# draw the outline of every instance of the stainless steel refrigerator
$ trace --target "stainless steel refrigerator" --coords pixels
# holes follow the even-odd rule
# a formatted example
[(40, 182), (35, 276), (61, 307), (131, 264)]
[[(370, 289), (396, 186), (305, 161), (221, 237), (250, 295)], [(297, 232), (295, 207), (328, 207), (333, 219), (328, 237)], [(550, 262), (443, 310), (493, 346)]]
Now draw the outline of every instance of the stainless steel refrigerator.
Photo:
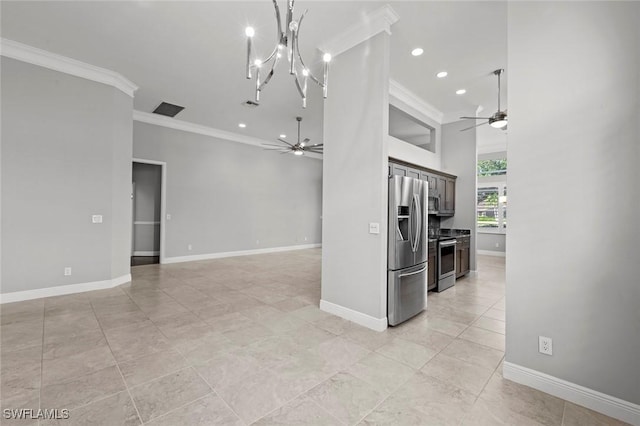
[(389, 325), (395, 326), (416, 315), (426, 308), (427, 302), (427, 295), (428, 223), (427, 219), (428, 205), (428, 183), (417, 179), (401, 176), (390, 176), (389, 180), (388, 229), (388, 275), (387, 314)]

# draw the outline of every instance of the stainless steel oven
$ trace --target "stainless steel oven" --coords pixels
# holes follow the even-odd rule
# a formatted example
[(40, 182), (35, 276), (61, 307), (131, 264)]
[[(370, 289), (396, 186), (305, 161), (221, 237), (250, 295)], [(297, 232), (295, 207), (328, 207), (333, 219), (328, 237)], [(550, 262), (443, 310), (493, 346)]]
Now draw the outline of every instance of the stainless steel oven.
[(457, 241), (453, 238), (449, 239), (440, 239), (438, 242), (438, 284), (437, 291), (440, 292), (454, 285), (455, 284), (456, 264), (456, 247)]

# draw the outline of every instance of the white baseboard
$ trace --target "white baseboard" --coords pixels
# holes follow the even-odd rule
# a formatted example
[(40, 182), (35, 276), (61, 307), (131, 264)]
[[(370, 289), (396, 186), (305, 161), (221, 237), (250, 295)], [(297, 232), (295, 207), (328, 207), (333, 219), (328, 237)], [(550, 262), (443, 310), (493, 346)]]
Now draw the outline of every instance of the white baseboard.
[(207, 254), (186, 256), (170, 257), (165, 257), (162, 263), (167, 264), (214, 259), (239, 256), (254, 255), (296, 250), (308, 249), (321, 247), (321, 244), (308, 244), (302, 245), (268, 248), (228, 252), (212, 253)]
[(0, 294), (0, 304), (16, 302), (55, 296), (65, 295), (90, 291), (106, 289), (112, 288), (131, 281), (131, 275), (127, 274), (110, 280), (97, 281), (38, 289), (22, 291)]
[(640, 426), (640, 405), (629, 402), (543, 373), (505, 361), (503, 367), (503, 376), (507, 379), (533, 388), (615, 418), (629, 423), (633, 425)]
[(476, 254), (477, 253), (479, 255), (484, 255), (500, 257), (506, 257), (506, 252), (495, 251), (487, 250), (477, 250)]
[(159, 256), (160, 251), (134, 251), (133, 254), (133, 256)]
[(373, 330), (381, 332), (387, 329), (388, 322), (386, 317), (384, 318), (376, 318), (342, 306), (324, 300), (320, 300), (320, 309), (324, 311), (340, 317), (358, 324)]

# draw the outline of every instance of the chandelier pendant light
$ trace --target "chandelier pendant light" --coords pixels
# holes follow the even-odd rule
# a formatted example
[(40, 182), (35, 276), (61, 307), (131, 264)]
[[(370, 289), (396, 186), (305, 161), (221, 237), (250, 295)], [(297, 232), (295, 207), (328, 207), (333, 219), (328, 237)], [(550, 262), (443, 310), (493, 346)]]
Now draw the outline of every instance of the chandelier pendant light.
[[(328, 65), (331, 60), (331, 56), (328, 52), (323, 54), (323, 77), (321, 81), (312, 74), (310, 70), (305, 64), (300, 53), (298, 39), (300, 30), (306, 11), (302, 14), (298, 20), (294, 20), (294, 0), (287, 0), (286, 23), (283, 31), (280, 10), (276, 0), (272, 0), (275, 11), (277, 30), (277, 44), (269, 56), (263, 60), (257, 58), (253, 51), (253, 38), (255, 34), (254, 28), (248, 27), (244, 30), (247, 38), (246, 73), (246, 78), (251, 79), (255, 77), (255, 101), (259, 103), (261, 90), (269, 83), (282, 56), (286, 54), (289, 65), (289, 74), (293, 75), (296, 87), (302, 99), (302, 106), (306, 109), (308, 83), (309, 78), (323, 89), (323, 97), (327, 98), (328, 88)], [(270, 69), (262, 81), (262, 69), (270, 65)]]

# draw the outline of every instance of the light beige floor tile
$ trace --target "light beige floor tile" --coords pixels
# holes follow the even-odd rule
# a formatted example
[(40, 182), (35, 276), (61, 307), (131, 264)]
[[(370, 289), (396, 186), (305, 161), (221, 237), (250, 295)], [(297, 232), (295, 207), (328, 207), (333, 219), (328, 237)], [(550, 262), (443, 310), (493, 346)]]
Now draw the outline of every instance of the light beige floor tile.
[(425, 374), (441, 381), (472, 393), (477, 396), (481, 392), (493, 373), (493, 369), (489, 369), (454, 358), (453, 358), (442, 353), (437, 355), (420, 370)]
[(472, 313), (461, 311), (449, 306), (444, 305), (438, 306), (431, 306), (428, 301), (428, 305), (426, 313), (427, 317), (432, 318), (441, 318), (449, 320), (455, 322), (469, 325), (475, 321), (479, 316), (479, 315)]
[(39, 424), (42, 426), (73, 426), (96, 425), (116, 425), (129, 426), (140, 425), (141, 423), (136, 410), (127, 391), (123, 391), (116, 394), (70, 411), (68, 420), (54, 420), (44, 421)]
[(278, 302), (272, 303), (272, 306), (282, 311), (288, 312), (295, 311), (310, 304), (295, 298), (288, 297), (283, 300)]
[(235, 383), (244, 379), (258, 372), (260, 368), (260, 362), (253, 356), (245, 352), (236, 351), (230, 352), (218, 353), (208, 360), (201, 363), (196, 364), (194, 368), (207, 383), (214, 388), (228, 387)]
[(321, 343), (314, 349), (310, 349), (322, 357), (327, 363), (329, 365), (337, 371), (346, 369), (361, 360), (371, 352), (369, 350), (347, 339), (340, 337), (335, 338)]
[(249, 326), (238, 329), (225, 332), (223, 334), (229, 341), (238, 346), (245, 346), (273, 335), (275, 333), (268, 328), (258, 324), (254, 324)]
[(312, 323), (317, 327), (330, 332), (336, 335), (342, 335), (353, 323), (337, 316), (332, 315), (329, 317), (323, 318)]
[(2, 425), (13, 426), (38, 426), (38, 420), (24, 419), (15, 418), (11, 419), (5, 418), (5, 409), (12, 410), (29, 409), (36, 410), (40, 407), (39, 400), (39, 389), (34, 390), (24, 390), (23, 392), (15, 393), (11, 396), (9, 396), (2, 391), (0, 402), (0, 410), (2, 413)]
[(358, 344), (370, 350), (375, 350), (390, 342), (395, 337), (389, 332), (378, 332), (361, 326), (354, 323), (350, 323), (349, 326), (341, 336), (353, 341)]
[(499, 333), (505, 335), (505, 322), (498, 320), (482, 316), (472, 324), (474, 325), (472, 326)]
[(144, 423), (152, 419), (196, 400), (210, 393), (211, 389), (192, 368), (187, 368), (168, 375), (129, 389)]
[(184, 368), (188, 366), (188, 363), (183, 356), (174, 350), (168, 350), (166, 351), (158, 352), (128, 361), (123, 362), (119, 364), (120, 370), (128, 386), (133, 387)]
[(464, 419), (461, 425), (468, 426), (489, 426), (500, 425), (509, 426), (513, 425), (532, 426), (542, 426), (543, 424), (532, 419), (514, 412), (503, 406), (497, 406), (490, 403), (479, 397), (471, 410)]
[(211, 331), (221, 333), (246, 327), (255, 324), (255, 322), (247, 317), (237, 312), (233, 312), (228, 314), (219, 316), (209, 319), (205, 320), (209, 326)]
[(313, 348), (325, 341), (333, 339), (335, 335), (310, 324), (306, 325), (284, 333), (291, 336), (294, 342), (302, 348), (308, 349)]
[(171, 426), (182, 425), (197, 426), (220, 425), (243, 426), (242, 422), (224, 402), (221, 398), (212, 393), (191, 403), (153, 420), (149, 424), (155, 426)]
[(293, 311), (290, 313), (308, 322), (314, 322), (331, 317), (331, 314), (325, 312), (320, 310), (317, 306), (313, 305), (308, 305)]
[[(417, 372), (414, 376), (387, 399), (372, 414), (374, 419), (379, 419), (384, 424), (384, 419), (393, 420), (397, 416), (399, 420), (404, 420), (406, 415), (408, 424), (419, 418), (427, 418), (427, 422), (421, 424), (448, 425), (457, 425), (470, 410), (475, 400), (475, 396), (471, 393), (429, 376), (421, 372)], [(412, 412), (413, 409), (418, 413)]]
[(456, 339), (441, 352), (448, 356), (480, 366), (487, 369), (494, 370), (498, 365), (504, 356), (503, 352), (486, 346), (462, 339)]
[(383, 400), (383, 392), (370, 384), (347, 373), (339, 373), (310, 391), (306, 395), (309, 399), (313, 401), (344, 424), (352, 425), (358, 422), (377, 405)]
[(103, 330), (107, 330), (120, 327), (127, 326), (132, 324), (141, 323), (149, 320), (148, 316), (138, 309), (137, 311), (123, 312), (117, 312), (100, 316), (98, 316), (98, 320)]
[(465, 330), (469, 326), (466, 324), (457, 322), (446, 319), (435, 317), (427, 317), (420, 323), (425, 327), (432, 330), (455, 337), (456, 337)]
[(273, 318), (263, 320), (260, 323), (269, 329), (276, 334), (282, 334), (304, 326), (308, 323), (306, 321), (298, 317), (291, 314), (284, 314)]
[(42, 353), (40, 345), (26, 348), (10, 352), (4, 352), (1, 357), (0, 369), (1, 395), (2, 398), (10, 398), (26, 392), (39, 389), (41, 385), (41, 359)]
[(156, 326), (149, 320), (144, 322), (105, 331), (108, 343), (117, 361), (122, 362), (137, 358), (157, 352), (168, 350), (170, 346), (168, 341)]
[(437, 352), (422, 345), (417, 344), (401, 338), (395, 338), (375, 351), (387, 357), (405, 364), (415, 369), (419, 369), (427, 362), (437, 354)]
[(336, 425), (338, 421), (328, 413), (312, 401), (303, 397), (292, 401), (253, 424), (257, 426), (286, 425), (295, 426), (299, 425), (332, 426)]
[(80, 377), (116, 364), (115, 360), (108, 345), (104, 343), (89, 349), (75, 353), (64, 357), (60, 357), (53, 359), (44, 359), (42, 362), (42, 382), (43, 386), (62, 382), (74, 378)]
[(69, 356), (87, 351), (100, 346), (107, 345), (107, 341), (102, 330), (94, 330), (86, 333), (80, 334), (72, 337), (64, 338), (55, 337), (45, 338), (43, 354), (43, 360), (49, 360)]
[(413, 376), (416, 370), (406, 365), (386, 357), (377, 353), (371, 353), (358, 362), (345, 370), (352, 375), (371, 384), (382, 391), (387, 395), (399, 387)]
[(100, 326), (93, 312), (94, 311), (81, 311), (77, 313), (72, 312), (53, 316), (45, 316), (44, 327), (45, 338), (63, 338), (61, 339), (69, 338), (92, 331), (100, 330)]
[(488, 310), (483, 314), (483, 317), (485, 317), (502, 321), (505, 321), (505, 311), (496, 309), (492, 308)]
[(39, 322), (43, 322), (44, 312), (44, 299), (40, 299), (36, 300), (24, 301), (22, 302), (8, 303), (0, 305), (0, 325), (5, 325), (23, 322), (28, 322), (32, 321)]
[(505, 352), (505, 337), (503, 334), (497, 333), (473, 326), (471, 326), (462, 333), (459, 338), (493, 348)]
[(11, 323), (0, 327), (0, 349), (2, 353), (23, 349), (39, 345), (42, 345), (43, 333), (43, 320), (40, 318), (30, 319), (32, 320)]
[(510, 411), (529, 418), (546, 425), (559, 425), (562, 419), (564, 408), (564, 401), (560, 399), (520, 384), (503, 379), (500, 374), (496, 373), (487, 384), (480, 397), (486, 401), (492, 406), (502, 410), (506, 409)]
[(69, 409), (73, 409), (90, 403), (121, 391), (125, 389), (125, 385), (119, 372), (116, 366), (112, 366), (84, 376), (60, 383), (43, 386), (41, 390), (41, 407), (63, 407)]
[(569, 402), (565, 402), (564, 414), (562, 424), (564, 426), (620, 426), (627, 425), (627, 423), (620, 421), (588, 409)]
[(401, 329), (395, 336), (424, 346), (433, 351), (439, 352), (453, 341), (454, 337), (419, 326), (413, 326), (409, 325)]
[(265, 369), (247, 377), (242, 380), (227, 386), (217, 388), (216, 392), (247, 425), (251, 423), (280, 407), (289, 400), (295, 397), (284, 381), (279, 376), (269, 369)]
[(190, 363), (194, 364), (206, 361), (218, 353), (223, 352), (228, 352), (239, 348), (226, 335), (219, 333), (209, 333), (203, 337), (176, 344), (174, 346)]

